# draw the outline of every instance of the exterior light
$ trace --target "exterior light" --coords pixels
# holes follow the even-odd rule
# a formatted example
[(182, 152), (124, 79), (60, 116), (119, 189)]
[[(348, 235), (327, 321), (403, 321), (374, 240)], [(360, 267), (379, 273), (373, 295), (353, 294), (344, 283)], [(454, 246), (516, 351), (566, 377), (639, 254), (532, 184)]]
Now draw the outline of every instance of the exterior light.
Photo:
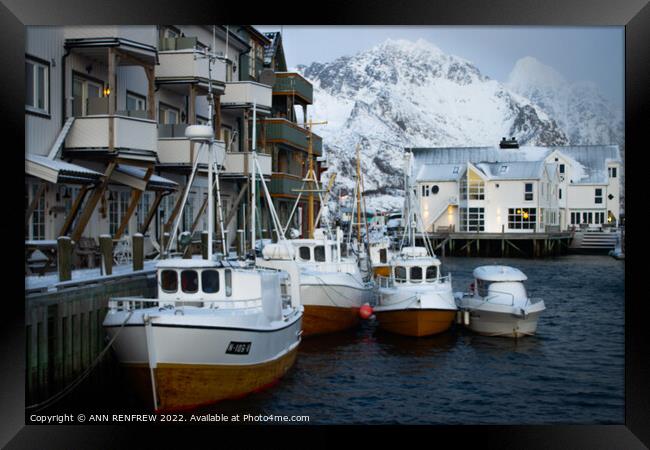
[(529, 216), (527, 212), (525, 212), (524, 211), (523, 216), (524, 219), (528, 219)]
[(111, 91), (110, 87), (109, 86), (105, 86), (103, 90), (103, 95), (106, 97), (110, 95)]
[(608, 216), (608, 219), (607, 219), (610, 224), (612, 221), (612, 216)]
[(519, 214), (521, 214), (521, 209), (517, 209), (516, 213)]

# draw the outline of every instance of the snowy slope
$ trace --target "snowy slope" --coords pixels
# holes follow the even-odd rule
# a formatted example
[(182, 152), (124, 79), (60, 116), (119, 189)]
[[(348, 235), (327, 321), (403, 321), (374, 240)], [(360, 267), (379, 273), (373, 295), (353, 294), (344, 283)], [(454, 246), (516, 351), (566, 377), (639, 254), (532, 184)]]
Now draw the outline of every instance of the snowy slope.
[(315, 62), (297, 69), (314, 84), (314, 102), (310, 114), (316, 120), (328, 120), (328, 125), (319, 127), (318, 133), (322, 136), (331, 171), (337, 172), (337, 184), (342, 193), (351, 191), (354, 181), (354, 157), (356, 144), (361, 144), (362, 163), (369, 206), (381, 209), (401, 206), (403, 148), (411, 146), (481, 146), (496, 145), (502, 137), (516, 137), (522, 144), (543, 146), (569, 144), (570, 138), (554, 117), (539, 105), (504, 85), (483, 75), (471, 62), (442, 52), (438, 47), (422, 39), (415, 41), (390, 40), (354, 56), (345, 56), (326, 64)]

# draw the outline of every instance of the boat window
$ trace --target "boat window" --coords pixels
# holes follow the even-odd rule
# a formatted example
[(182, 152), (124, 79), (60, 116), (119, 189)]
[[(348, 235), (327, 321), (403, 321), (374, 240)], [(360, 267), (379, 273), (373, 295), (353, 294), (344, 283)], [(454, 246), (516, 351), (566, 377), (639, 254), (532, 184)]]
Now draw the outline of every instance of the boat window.
[(225, 286), (226, 296), (229, 296), (228, 297), (232, 295), (232, 270), (230, 269), (226, 269), (224, 274), (225, 276)]
[(321, 245), (314, 247), (314, 257), (315, 261), (320, 262), (322, 262), (326, 261), (325, 252), (325, 247)]
[(394, 274), (395, 282), (398, 283), (405, 283), (407, 280), (407, 275), (406, 268), (401, 266), (397, 266), (394, 270)]
[(160, 278), (161, 287), (164, 292), (173, 293), (177, 292), (178, 288), (178, 278), (176, 270), (162, 270)]
[(219, 272), (216, 270), (203, 270), (201, 274), (202, 291), (206, 293), (215, 293), (219, 291)]
[(478, 279), (476, 284), (477, 290), (477, 294), (482, 297), (487, 297), (488, 295), (488, 289), (491, 283), (491, 282), (486, 281), (484, 280)]
[(380, 249), (379, 253), (380, 257), (380, 262), (383, 263), (387, 263), (387, 249), (383, 248), (384, 249)]
[(311, 258), (310, 251), (310, 247), (306, 246), (301, 246), (303, 247), (299, 247), (299, 256), (301, 260), (305, 261), (309, 261)]
[(437, 267), (435, 266), (428, 266), (426, 269), (426, 277), (427, 281), (434, 281), (437, 277)]
[(418, 266), (415, 266), (410, 268), (410, 276), (411, 282), (418, 283), (422, 281), (422, 268)]
[(194, 293), (198, 292), (198, 273), (194, 270), (185, 270), (181, 272), (181, 285), (183, 293)]

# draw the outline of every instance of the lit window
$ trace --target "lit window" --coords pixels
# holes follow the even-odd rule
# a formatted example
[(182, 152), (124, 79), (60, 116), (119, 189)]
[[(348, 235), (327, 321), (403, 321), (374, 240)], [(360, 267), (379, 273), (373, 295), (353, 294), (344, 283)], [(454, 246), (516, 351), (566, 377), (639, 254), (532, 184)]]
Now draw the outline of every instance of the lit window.
[(520, 229), (530, 229), (534, 230), (536, 228), (537, 216), (537, 212), (536, 208), (509, 208), (508, 213), (508, 228), (517, 230)]

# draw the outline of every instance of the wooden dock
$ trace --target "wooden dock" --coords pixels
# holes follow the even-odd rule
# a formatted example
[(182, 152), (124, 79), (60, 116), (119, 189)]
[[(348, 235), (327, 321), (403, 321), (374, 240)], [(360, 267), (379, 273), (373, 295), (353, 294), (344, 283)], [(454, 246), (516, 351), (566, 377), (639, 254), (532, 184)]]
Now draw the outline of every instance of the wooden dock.
[[(572, 232), (524, 233), (449, 232), (448, 232), (427, 233), (428, 240), (430, 240), (437, 255), (448, 256), (520, 257), (532, 258), (564, 255), (568, 253), (573, 237)], [(415, 240), (423, 241), (422, 233)]]

